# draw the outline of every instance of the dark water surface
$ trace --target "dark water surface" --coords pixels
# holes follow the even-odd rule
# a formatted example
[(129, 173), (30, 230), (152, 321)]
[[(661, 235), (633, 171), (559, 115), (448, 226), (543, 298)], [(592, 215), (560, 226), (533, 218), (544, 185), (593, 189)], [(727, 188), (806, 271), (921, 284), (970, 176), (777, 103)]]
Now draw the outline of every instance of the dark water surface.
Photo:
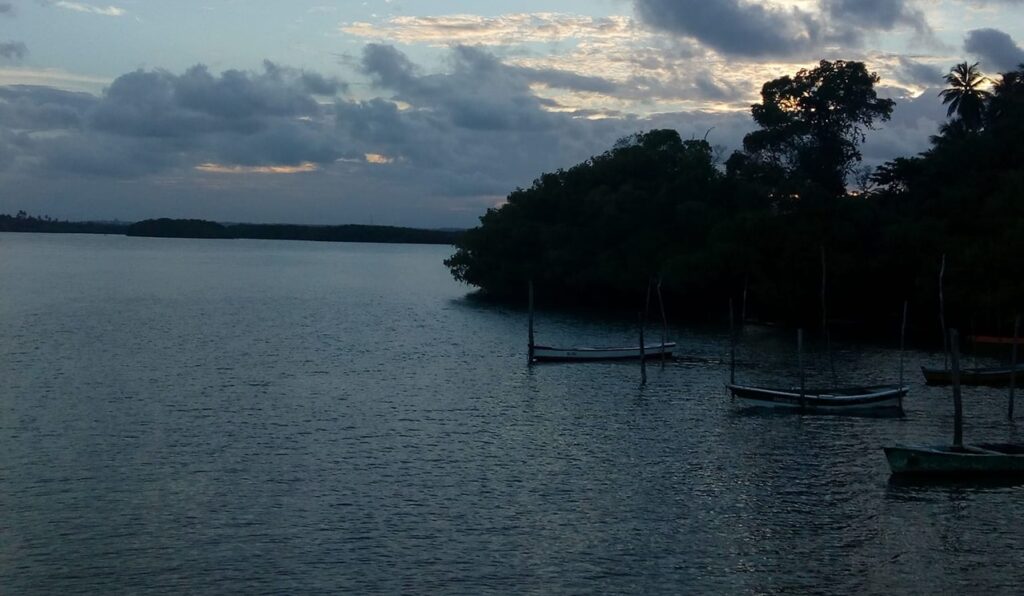
[[(723, 391), (728, 350), (725, 330), (672, 329), (686, 360), (650, 368), (647, 388), (638, 388), (639, 367), (629, 364), (525, 366), (525, 312), (473, 304), (441, 265), (448, 247), (0, 234), (0, 593), (523, 593), (805, 593), (1012, 594), (1024, 591), (1024, 487), (1011, 485), (914, 486), (890, 483), (882, 444), (949, 442), (953, 412), (947, 390), (923, 387), (916, 368), (935, 356), (908, 353), (908, 416), (898, 419), (775, 416), (737, 411)], [(794, 358), (791, 334), (751, 328), (744, 334), (738, 374), (743, 380), (793, 382)], [(559, 314), (538, 315), (538, 342), (620, 344), (633, 339), (631, 322), (577, 319)], [(1005, 392), (966, 390), (967, 440), (1024, 440), (1020, 429), (1005, 421)], [(890, 347), (838, 346), (835, 358), (845, 382), (892, 381), (897, 374), (897, 352)]]

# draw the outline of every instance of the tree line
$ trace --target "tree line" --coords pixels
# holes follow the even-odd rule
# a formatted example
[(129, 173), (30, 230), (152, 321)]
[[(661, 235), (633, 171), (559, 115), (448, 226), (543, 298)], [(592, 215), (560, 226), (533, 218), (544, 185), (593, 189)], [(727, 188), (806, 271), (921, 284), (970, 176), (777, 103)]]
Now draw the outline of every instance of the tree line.
[(226, 224), (200, 219), (173, 219), (169, 218), (149, 219), (133, 223), (115, 222), (75, 222), (63, 221), (44, 216), (31, 216), (22, 210), (15, 215), (0, 214), (0, 232), (70, 233), (113, 234), (142, 237), (192, 238), (199, 239), (256, 239), (383, 243), (427, 244), (454, 244), (462, 232), (458, 230), (438, 230), (388, 226), (348, 224), (332, 226), (324, 225), (262, 224)]
[[(528, 279), (537, 283), (539, 299), (554, 303), (636, 309), (651, 279), (658, 279), (677, 317), (701, 320), (726, 317), (726, 300), (745, 305), (747, 316), (808, 327), (820, 321), (822, 274), (826, 269), (828, 314), (838, 321), (891, 328), (908, 299), (917, 329), (937, 329), (939, 269), (945, 254), (946, 319), (965, 328), (1003, 332), (1024, 304), (1024, 94), (1024, 65), (991, 81), (965, 62), (951, 69), (940, 99), (949, 106), (949, 119), (930, 140), (930, 148), (919, 155), (895, 159), (864, 175), (859, 148), (868, 133), (890, 119), (895, 103), (876, 94), (879, 77), (860, 62), (838, 60), (765, 83), (751, 112), (757, 127), (722, 165), (716, 162), (713, 149), (705, 140), (683, 140), (674, 130), (654, 130), (625, 137), (607, 151), (573, 167), (541, 175), (529, 188), (513, 190), (504, 205), (483, 215), (479, 226), (464, 233), (446, 264), (456, 279), (477, 287), (485, 297), (521, 302)], [(851, 191), (850, 182), (860, 174), (860, 188)]]

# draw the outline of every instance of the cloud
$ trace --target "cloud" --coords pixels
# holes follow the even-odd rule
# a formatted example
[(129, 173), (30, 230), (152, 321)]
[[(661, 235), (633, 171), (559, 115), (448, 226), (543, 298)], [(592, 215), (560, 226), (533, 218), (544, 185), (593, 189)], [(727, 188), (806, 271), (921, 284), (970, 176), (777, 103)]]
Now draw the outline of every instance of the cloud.
[(1024, 49), (1017, 45), (1008, 34), (996, 29), (987, 28), (968, 31), (964, 44), (964, 50), (980, 58), (985, 68), (1003, 71), (1015, 70), (1019, 65), (1024, 64)]
[(904, 28), (912, 29), (921, 37), (932, 38), (932, 30), (924, 13), (914, 5), (913, 0), (791, 0), (784, 2), (756, 2), (752, 0), (633, 0), (638, 16), (649, 27), (694, 39), (721, 55), (759, 59), (769, 57), (805, 56), (812, 52), (838, 47), (849, 49), (862, 47), (866, 33)]
[(288, 175), (315, 172), (319, 170), (320, 166), (311, 162), (305, 162), (292, 166), (248, 166), (228, 165), (212, 163), (207, 162), (197, 165), (194, 169), (201, 172), (223, 174), (259, 174)]
[(824, 0), (824, 9), (830, 19), (842, 21), (845, 26), (865, 30), (878, 30), (889, 31), (900, 26), (908, 26), (921, 33), (930, 34), (930, 28), (923, 12), (910, 4), (909, 0)]
[(27, 46), (21, 42), (0, 42), (0, 57), (12, 60), (22, 59), (28, 52)]
[(720, 53), (733, 56), (755, 57), (791, 55), (815, 48), (821, 44), (824, 34), (823, 27), (815, 15), (796, 7), (785, 8), (744, 0), (633, 0), (637, 13), (648, 26), (693, 38)]
[(59, 0), (51, 4), (57, 7), (77, 12), (116, 17), (125, 16), (126, 10), (111, 5), (105, 6), (99, 6), (83, 3), (64, 0)]
[(422, 43), (441, 46), (466, 45), (509, 45), (536, 42), (552, 42), (595, 38), (625, 40), (635, 34), (634, 25), (629, 17), (613, 16), (600, 18), (554, 13), (514, 13), (492, 17), (464, 14), (440, 16), (403, 16), (390, 18), (380, 23), (356, 22), (340, 26), (340, 31), (356, 36), (405, 44)]
[(9, 16), (14, 16), (15, 10), (13, 6), (10, 2), (0, 2), (0, 15)]
[(262, 72), (230, 70), (215, 76), (202, 64), (179, 74), (161, 70), (130, 72), (115, 79), (101, 96), (67, 92), (41, 86), (0, 86), (0, 132), (26, 134), (29, 140), (20, 148), (17, 163), (45, 175), (80, 174), (105, 177), (140, 177), (164, 170), (208, 163), (244, 168), (301, 168), (304, 163), (333, 163), (342, 153), (333, 132), (333, 110), (316, 99), (343, 90), (344, 84), (332, 78), (267, 62)]
[(916, 85), (921, 85), (928, 86), (940, 83), (943, 75), (940, 69), (904, 56), (897, 56), (898, 66), (896, 73), (900, 81)]

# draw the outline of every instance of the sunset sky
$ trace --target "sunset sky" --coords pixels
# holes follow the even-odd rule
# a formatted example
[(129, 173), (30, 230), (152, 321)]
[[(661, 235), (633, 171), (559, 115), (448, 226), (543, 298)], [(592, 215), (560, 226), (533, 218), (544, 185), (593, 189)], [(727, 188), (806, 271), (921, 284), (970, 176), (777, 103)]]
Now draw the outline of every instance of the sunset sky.
[(946, 113), (937, 97), (944, 73), (957, 61), (977, 61), (990, 76), (1024, 62), (1024, 0), (590, 0), (464, 2), (453, 0), (282, 1), (258, 0), (120, 0), (110, 3), (44, 0), (7, 0), (0, 5), (0, 212), (24, 211), (62, 218), (135, 220), (150, 217), (195, 217), (228, 222), (367, 223), (424, 227), (466, 227), (518, 186), (528, 186), (540, 173), (572, 165), (609, 148), (618, 137), (653, 128), (675, 128), (686, 138), (705, 136), (727, 156), (753, 126), (748, 113), (763, 82), (825, 59), (863, 60), (882, 77), (879, 93), (898, 101), (893, 120), (871, 134), (863, 152), (868, 165), (922, 150)]

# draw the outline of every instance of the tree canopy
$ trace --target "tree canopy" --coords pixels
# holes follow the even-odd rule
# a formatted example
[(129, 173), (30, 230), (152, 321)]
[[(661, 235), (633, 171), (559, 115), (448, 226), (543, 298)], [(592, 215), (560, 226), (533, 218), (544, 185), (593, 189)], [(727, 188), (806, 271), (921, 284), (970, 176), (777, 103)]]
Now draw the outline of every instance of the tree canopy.
[(700, 319), (722, 311), (727, 298), (749, 293), (748, 315), (810, 326), (819, 321), (821, 250), (827, 248), (829, 276), (829, 311), (835, 318), (891, 326), (904, 298), (911, 299), (918, 324), (936, 320), (938, 266), (943, 254), (948, 255), (947, 302), (949, 320), (1001, 331), (1024, 303), (1024, 183), (1024, 68), (1001, 75), (981, 107), (982, 126), (969, 128), (958, 117), (939, 130), (925, 154), (895, 159), (875, 170), (871, 192), (846, 192), (846, 181), (860, 157), (859, 146), (870, 129), (889, 118), (894, 102), (876, 97), (877, 76), (859, 63), (836, 61), (766, 83), (752, 113), (759, 126), (721, 169), (705, 140), (682, 140), (674, 130), (656, 130), (629, 136), (604, 153), (571, 168), (541, 175), (529, 189), (515, 189), (504, 206), (490, 210), (459, 240), (457, 252), (446, 262), (455, 277), (493, 297), (521, 301), (527, 279), (537, 281), (540, 297), (574, 304), (600, 304), (637, 308), (649, 278), (659, 276), (673, 311)]
[(876, 122), (888, 120), (894, 107), (893, 100), (879, 98), (874, 88), (880, 79), (876, 73), (869, 73), (863, 63), (838, 60), (833, 62), (823, 61), (813, 70), (802, 69), (794, 77), (786, 76), (764, 83), (761, 93), (762, 101), (752, 107), (751, 114), (760, 129), (748, 134), (743, 141), (748, 163), (758, 164), (776, 185), (787, 181), (791, 192), (822, 191), (834, 196), (843, 195), (847, 179), (855, 163), (861, 160), (859, 145), (864, 141), (866, 129), (872, 129)]

